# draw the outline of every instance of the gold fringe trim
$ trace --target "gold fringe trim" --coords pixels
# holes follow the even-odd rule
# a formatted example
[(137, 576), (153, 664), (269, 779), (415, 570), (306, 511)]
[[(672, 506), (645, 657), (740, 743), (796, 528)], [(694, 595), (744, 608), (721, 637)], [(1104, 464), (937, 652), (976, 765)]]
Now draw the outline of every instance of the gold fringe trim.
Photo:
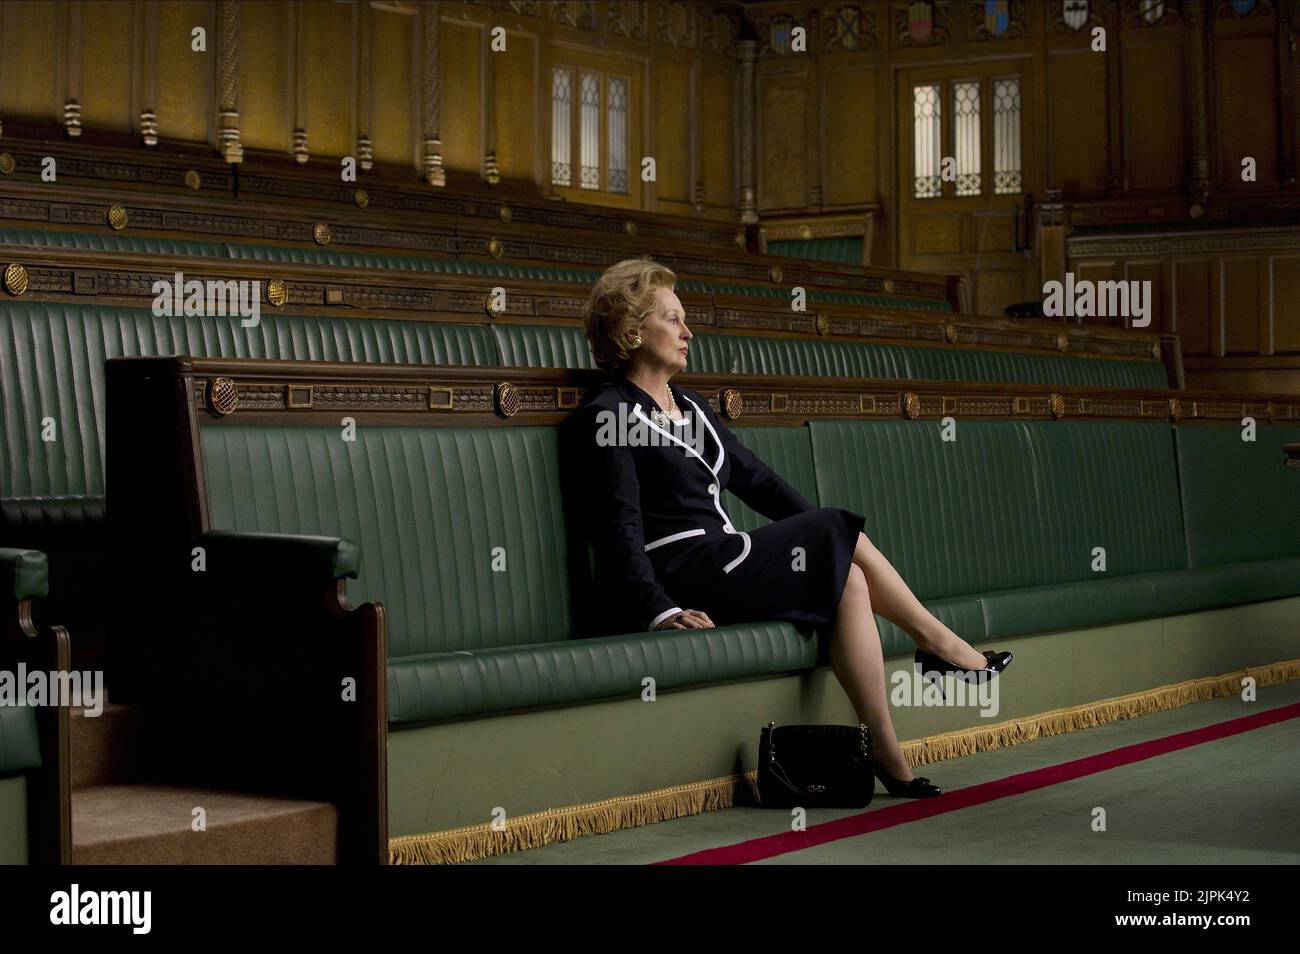
[[(610, 832), (734, 806), (738, 793), (749, 794), (751, 804), (757, 802), (757, 770), (741, 774), (519, 816), (495, 831), (489, 823), (424, 834), (397, 837), (389, 840), (389, 864), (440, 864), (464, 862), (570, 840), (584, 835)], [(991, 725), (956, 730), (901, 743), (912, 765), (918, 766), (1089, 728), (1238, 693), (1243, 679), (1249, 675), (1260, 687), (1300, 679), (1300, 658), (1191, 680)]]

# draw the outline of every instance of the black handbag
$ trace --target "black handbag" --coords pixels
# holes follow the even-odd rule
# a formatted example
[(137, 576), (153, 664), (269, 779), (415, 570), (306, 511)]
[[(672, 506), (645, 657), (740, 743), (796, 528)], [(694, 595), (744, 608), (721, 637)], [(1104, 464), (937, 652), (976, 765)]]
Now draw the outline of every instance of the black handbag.
[(873, 751), (869, 726), (864, 725), (777, 725), (773, 721), (761, 729), (757, 785), (761, 807), (784, 808), (860, 808), (868, 806), (874, 794)]

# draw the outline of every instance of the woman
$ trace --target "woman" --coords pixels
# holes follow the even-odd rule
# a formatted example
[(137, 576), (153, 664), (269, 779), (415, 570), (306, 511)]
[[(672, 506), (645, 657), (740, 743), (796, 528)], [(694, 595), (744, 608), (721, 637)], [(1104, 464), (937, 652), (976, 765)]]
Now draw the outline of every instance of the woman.
[[(675, 273), (647, 258), (623, 260), (605, 271), (594, 287), (585, 314), (586, 334), (597, 364), (611, 374), (611, 384), (576, 413), (572, 422), (585, 444), (585, 476), (591, 481), (582, 504), (591, 520), (599, 565), (610, 577), (602, 588), (612, 599), (614, 632), (712, 627), (717, 624), (781, 619), (805, 626), (831, 627), (830, 663), (859, 717), (872, 731), (877, 775), (892, 795), (929, 798), (942, 791), (923, 777), (915, 777), (893, 731), (886, 695), (883, 654), (873, 612), (893, 621), (918, 643), (917, 662), (929, 672), (952, 672), (971, 681), (991, 678), (1010, 662), (1011, 653), (978, 652), (926, 610), (863, 532), (865, 517), (839, 508), (815, 507), (737, 440), (700, 394), (668, 381), (687, 366), (692, 336), (675, 293)], [(724, 487), (774, 522), (749, 533), (734, 528), (719, 498)]]

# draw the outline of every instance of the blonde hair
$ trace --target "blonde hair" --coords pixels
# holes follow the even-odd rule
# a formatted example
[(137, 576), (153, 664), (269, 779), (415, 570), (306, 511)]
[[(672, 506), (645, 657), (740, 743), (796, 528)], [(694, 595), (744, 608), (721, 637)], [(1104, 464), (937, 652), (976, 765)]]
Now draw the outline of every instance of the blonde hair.
[(647, 257), (623, 260), (607, 268), (595, 283), (584, 311), (585, 330), (595, 363), (607, 372), (614, 373), (629, 361), (630, 354), (625, 342), (629, 331), (640, 328), (657, 303), (657, 289), (661, 287), (672, 289), (676, 281), (675, 272)]

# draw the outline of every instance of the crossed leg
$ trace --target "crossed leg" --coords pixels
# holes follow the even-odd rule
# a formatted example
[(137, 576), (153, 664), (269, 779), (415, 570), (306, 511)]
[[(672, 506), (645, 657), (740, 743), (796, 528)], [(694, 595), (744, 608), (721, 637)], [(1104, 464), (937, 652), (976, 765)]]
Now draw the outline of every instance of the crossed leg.
[(871, 728), (876, 759), (890, 775), (905, 782), (915, 777), (896, 737), (888, 705), (884, 671), (883, 649), (874, 616), (876, 612), (902, 628), (923, 649), (967, 668), (983, 668), (988, 661), (923, 607), (892, 566), (864, 534), (860, 534), (847, 580), (838, 608), (829, 650), (832, 669), (861, 721)]
[(939, 620), (922, 605), (886, 558), (863, 533), (859, 534), (852, 561), (865, 573), (872, 610), (904, 630), (920, 648), (954, 664), (969, 669), (983, 669), (987, 664), (986, 658)]

